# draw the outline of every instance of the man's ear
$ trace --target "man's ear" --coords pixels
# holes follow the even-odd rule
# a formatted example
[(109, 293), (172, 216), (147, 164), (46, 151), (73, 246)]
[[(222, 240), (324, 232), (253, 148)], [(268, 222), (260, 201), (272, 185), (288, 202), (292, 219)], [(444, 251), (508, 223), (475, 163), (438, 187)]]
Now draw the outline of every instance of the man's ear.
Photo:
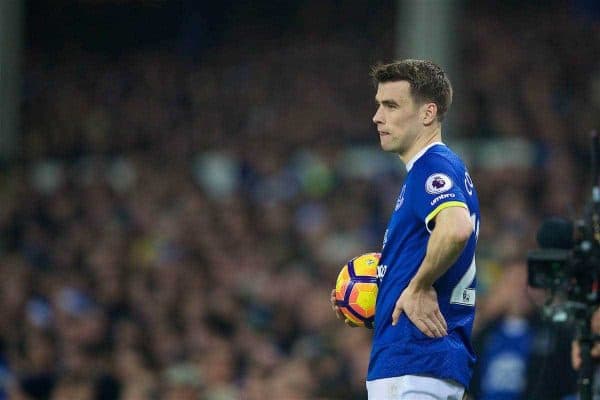
[(423, 107), (422, 120), (424, 125), (430, 125), (437, 120), (437, 113), (438, 109), (436, 104), (434, 103), (426, 103), (421, 107)]

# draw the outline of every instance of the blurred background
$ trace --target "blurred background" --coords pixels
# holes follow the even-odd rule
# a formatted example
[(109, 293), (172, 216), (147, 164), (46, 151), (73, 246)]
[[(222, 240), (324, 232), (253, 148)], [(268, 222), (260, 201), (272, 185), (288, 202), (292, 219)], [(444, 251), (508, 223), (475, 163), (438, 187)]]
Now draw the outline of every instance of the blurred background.
[(233, 1), (151, 0), (0, 1), (0, 397), (4, 399), (208, 399), (364, 399), (371, 331), (348, 328), (334, 317), (328, 297), (340, 267), (353, 256), (378, 249), (405, 172), (398, 158), (382, 153), (371, 117), (375, 110), (374, 91), (368, 75), (371, 65), (400, 58), (430, 58), (447, 69), (454, 86), (454, 103), (444, 128), (445, 141), (466, 160), (479, 192), (483, 218), (477, 260), (479, 282), (476, 349), (480, 357), (471, 389), (472, 399), (560, 399), (574, 391), (569, 327), (550, 325), (539, 318), (542, 297), (526, 287), (525, 255), (535, 245), (535, 233), (542, 218), (549, 215), (578, 216), (591, 192), (589, 130), (600, 127), (600, 5), (588, 0), (531, 2), (513, 1), (375, 0)]

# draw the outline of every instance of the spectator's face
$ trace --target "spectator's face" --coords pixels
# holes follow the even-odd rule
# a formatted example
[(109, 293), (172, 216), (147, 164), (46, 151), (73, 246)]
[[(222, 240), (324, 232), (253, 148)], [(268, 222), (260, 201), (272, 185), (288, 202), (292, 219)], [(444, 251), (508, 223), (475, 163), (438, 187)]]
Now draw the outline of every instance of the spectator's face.
[(412, 148), (423, 126), (419, 117), (419, 107), (416, 106), (410, 92), (410, 84), (406, 81), (396, 81), (394, 82), (385, 82), (379, 84), (376, 96), (376, 100), (379, 105), (373, 119), (379, 133), (381, 146), (384, 151), (394, 152), (402, 156), (407, 154)]

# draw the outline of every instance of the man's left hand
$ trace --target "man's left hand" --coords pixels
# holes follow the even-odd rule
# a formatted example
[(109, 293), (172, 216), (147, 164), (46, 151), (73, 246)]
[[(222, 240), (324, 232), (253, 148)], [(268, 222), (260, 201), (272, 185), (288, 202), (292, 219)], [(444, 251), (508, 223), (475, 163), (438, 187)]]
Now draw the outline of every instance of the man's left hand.
[(401, 293), (396, 303), (392, 316), (392, 326), (396, 325), (403, 311), (417, 328), (427, 336), (433, 338), (439, 338), (447, 335), (447, 324), (440, 310), (435, 289), (431, 286), (424, 289), (416, 288), (410, 285)]

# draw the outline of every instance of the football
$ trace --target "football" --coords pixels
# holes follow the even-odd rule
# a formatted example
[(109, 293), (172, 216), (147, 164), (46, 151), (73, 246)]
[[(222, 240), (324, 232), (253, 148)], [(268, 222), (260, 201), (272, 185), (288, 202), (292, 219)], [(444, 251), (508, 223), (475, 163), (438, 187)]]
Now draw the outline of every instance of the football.
[(366, 253), (354, 258), (344, 265), (338, 275), (335, 288), (335, 300), (336, 304), (347, 319), (356, 325), (369, 328), (373, 328), (375, 309), (375, 305), (378, 291), (377, 268), (381, 254), (379, 253)]

